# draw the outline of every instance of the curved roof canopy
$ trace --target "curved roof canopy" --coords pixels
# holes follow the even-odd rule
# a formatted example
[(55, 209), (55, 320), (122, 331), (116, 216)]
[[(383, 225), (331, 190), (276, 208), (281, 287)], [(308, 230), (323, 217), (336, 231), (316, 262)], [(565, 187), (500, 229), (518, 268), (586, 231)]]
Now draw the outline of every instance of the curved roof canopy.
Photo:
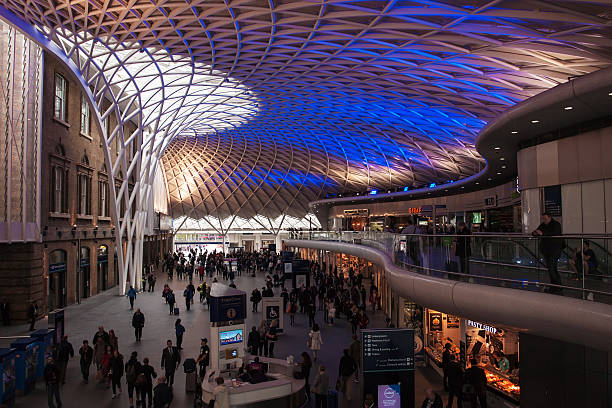
[[(0, 4), (34, 25), (66, 50), (85, 50), (83, 58), (95, 58), (97, 48), (117, 62), (131, 61), (131, 69), (123, 68), (136, 93), (144, 85), (146, 98), (136, 101), (145, 117), (140, 122), (153, 133), (163, 133), (163, 142), (151, 154), (162, 155), (172, 213), (193, 218), (262, 215), (275, 219), (281, 212), (300, 218), (308, 211), (308, 202), (332, 193), (413, 186), (462, 179), (484, 169), (484, 162), (474, 147), (476, 136), (485, 124), (516, 103), (567, 80), (610, 65), (612, 57), (611, 7), (604, 2), (544, 0), (348, 1), (201, 0), (197, 1), (0, 0)], [(101, 60), (95, 68), (116, 93), (125, 86), (126, 75), (113, 75)], [(140, 69), (139, 54), (145, 54), (147, 62), (165, 61), (154, 70)], [(168, 84), (175, 84), (172, 93), (162, 93)], [(177, 73), (162, 81), (160, 72)]]

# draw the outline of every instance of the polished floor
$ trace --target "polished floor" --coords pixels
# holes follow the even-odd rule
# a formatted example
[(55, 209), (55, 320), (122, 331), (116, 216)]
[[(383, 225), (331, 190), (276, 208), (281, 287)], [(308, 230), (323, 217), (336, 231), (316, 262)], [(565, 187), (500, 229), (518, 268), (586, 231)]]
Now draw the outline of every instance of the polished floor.
[[(161, 298), (161, 289), (167, 280), (159, 273), (155, 293), (142, 293), (137, 296), (135, 307), (141, 308), (146, 318), (142, 341), (137, 344), (131, 325), (132, 314), (127, 298), (115, 296), (113, 290), (85, 300), (79, 305), (73, 305), (66, 308), (66, 332), (77, 354), (84, 338), (91, 342), (98, 325), (103, 325), (106, 330), (114, 329), (119, 339), (119, 349), (126, 360), (132, 351), (137, 351), (139, 360), (147, 356), (156, 370), (160, 372), (161, 352), (168, 338), (174, 340), (174, 323), (177, 317), (169, 315), (168, 308)], [(81, 382), (79, 363), (77, 356), (68, 363), (67, 382), (61, 389), (63, 407), (129, 407), (126, 386), (118, 399), (111, 399), (111, 390), (93, 382), (93, 369), (90, 383), (86, 385)], [(322, 325), (323, 345), (319, 359), (327, 366), (331, 385), (335, 384), (340, 356), (351, 340), (350, 326), (343, 320), (337, 318), (335, 326)], [(197, 357), (201, 337), (208, 337), (209, 325), (209, 315), (207, 307), (196, 302), (191, 311), (185, 311), (184, 300), (180, 299), (180, 317), (186, 329), (183, 344), (182, 358)], [(288, 327), (277, 343), (275, 353), (277, 358), (285, 358), (289, 355), (297, 356), (306, 349), (306, 334), (308, 330), (308, 320), (305, 315), (297, 314), (295, 327)], [(427, 369), (418, 369), (416, 376), (416, 407), (421, 405), (426, 388), (440, 389), (440, 380)], [(17, 397), (15, 407), (46, 407), (46, 394), (43, 381), (39, 381), (34, 391), (27, 396)], [(185, 392), (185, 378), (181, 367), (175, 378), (173, 407), (192, 407), (193, 397)], [(237, 287), (249, 293), (256, 286), (261, 287), (265, 281), (262, 273), (255, 278), (243, 276), (236, 277)], [(27, 334), (27, 326), (14, 326), (0, 329), (0, 345), (10, 343), (10, 337)], [(342, 401), (341, 407), (361, 407), (359, 387), (355, 386), (353, 402)], [(384, 327), (384, 315), (380, 312), (370, 316), (372, 327)], [(248, 327), (258, 324), (262, 317), (261, 313), (251, 313), (249, 304)], [(182, 293), (187, 282), (174, 280), (169, 283), (176, 293)], [(46, 328), (46, 321), (38, 321), (36, 328)], [(323, 321), (322, 312), (318, 312), (317, 321)]]

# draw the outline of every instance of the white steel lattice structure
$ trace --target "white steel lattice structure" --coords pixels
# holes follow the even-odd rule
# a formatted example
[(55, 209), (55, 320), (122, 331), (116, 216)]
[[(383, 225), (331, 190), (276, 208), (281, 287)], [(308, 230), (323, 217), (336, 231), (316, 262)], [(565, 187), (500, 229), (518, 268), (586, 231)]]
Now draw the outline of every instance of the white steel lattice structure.
[[(248, 219), (260, 214), (273, 219), (284, 213), (300, 218), (307, 212), (307, 202), (329, 192), (416, 185), (462, 178), (478, 172), (484, 163), (474, 148), (475, 136), (486, 122), (517, 102), (576, 76), (610, 65), (612, 55), (611, 10), (605, 2), (535, 0), (349, 1), (200, 0), (196, 1), (0, 0), (2, 15), (48, 49), (63, 57), (80, 77), (100, 121), (113, 114), (120, 124), (105, 135), (107, 148), (119, 138), (122, 147), (136, 151), (136, 158), (129, 163), (126, 152), (115, 159), (106, 153), (112, 179), (121, 171), (126, 181), (112, 196), (114, 222), (120, 220), (120, 200), (127, 207), (121, 223), (118, 246), (135, 249), (119, 251), (124, 281), (139, 282), (141, 241), (154, 170), (163, 154), (172, 215), (200, 218), (209, 214), (221, 220), (233, 215)], [(138, 131), (132, 135), (123, 134), (122, 122), (137, 121)], [(127, 185), (131, 175), (139, 180), (132, 192)]]

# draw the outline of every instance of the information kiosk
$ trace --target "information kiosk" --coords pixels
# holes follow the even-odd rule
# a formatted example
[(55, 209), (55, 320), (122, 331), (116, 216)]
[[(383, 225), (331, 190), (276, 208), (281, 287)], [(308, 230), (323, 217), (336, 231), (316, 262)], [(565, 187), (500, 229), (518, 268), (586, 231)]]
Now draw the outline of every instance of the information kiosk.
[(246, 318), (246, 292), (235, 289), (219, 283), (213, 283), (211, 288), (210, 301), (210, 320), (211, 324), (209, 345), (211, 349), (210, 356), (210, 364), (212, 369), (219, 373), (229, 372), (240, 367), (246, 351), (246, 327), (244, 322)]

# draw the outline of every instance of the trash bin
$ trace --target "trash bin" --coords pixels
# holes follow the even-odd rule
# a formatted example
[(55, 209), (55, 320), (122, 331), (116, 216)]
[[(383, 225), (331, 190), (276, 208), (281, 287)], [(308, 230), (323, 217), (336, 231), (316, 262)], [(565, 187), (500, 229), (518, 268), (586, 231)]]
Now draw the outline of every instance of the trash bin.
[(30, 337), (28, 338), (22, 338), (11, 343), (11, 347), (15, 349), (16, 389), (17, 393), (27, 395), (34, 387), (37, 376), (37, 370), (40, 351), (40, 346), (37, 339)]
[(11, 406), (14, 401), (16, 380), (15, 359), (15, 350), (11, 348), (0, 348), (0, 371), (2, 374), (2, 381), (0, 387), (0, 402)]
[(31, 337), (36, 339), (39, 344), (39, 356), (37, 365), (36, 374), (39, 378), (44, 376), (44, 369), (46, 362), (47, 358), (53, 356), (53, 349), (55, 345), (55, 329), (41, 329), (35, 331), (31, 333)]

